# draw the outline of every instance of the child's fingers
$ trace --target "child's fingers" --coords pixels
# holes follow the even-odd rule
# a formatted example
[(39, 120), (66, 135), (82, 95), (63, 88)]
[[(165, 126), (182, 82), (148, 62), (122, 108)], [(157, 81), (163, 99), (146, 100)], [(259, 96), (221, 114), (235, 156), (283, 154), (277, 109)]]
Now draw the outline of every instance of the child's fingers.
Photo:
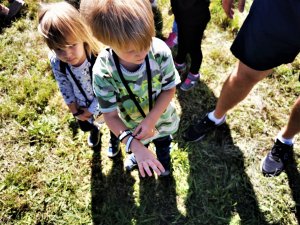
[(233, 0), (222, 0), (222, 5), (225, 12), (228, 17), (232, 19), (233, 17), (234, 12), (233, 7), (234, 9)]
[(238, 8), (240, 12), (243, 12), (244, 11), (245, 1), (246, 0), (239, 0), (238, 4)]
[(138, 136), (142, 131), (142, 126), (138, 125), (135, 129), (133, 133), (133, 136)]
[[(160, 175), (162, 170), (161, 170), (157, 167), (159, 166), (154, 163), (156, 162), (150, 161), (149, 162), (150, 167), (154, 170), (153, 171), (159, 175)], [(156, 161), (160, 162), (157, 160), (156, 160)]]
[(138, 163), (138, 165), (139, 171), (142, 177), (145, 177), (145, 174), (144, 169), (142, 163)]
[(145, 172), (146, 172), (148, 176), (152, 176), (152, 173), (148, 164), (148, 161), (143, 161), (142, 164), (143, 167)]
[(159, 169), (160, 173), (159, 174), (157, 173), (159, 175), (162, 173), (160, 172), (165, 172), (165, 168), (163, 166), (160, 162), (160, 161), (156, 159), (155, 162), (156, 167)]

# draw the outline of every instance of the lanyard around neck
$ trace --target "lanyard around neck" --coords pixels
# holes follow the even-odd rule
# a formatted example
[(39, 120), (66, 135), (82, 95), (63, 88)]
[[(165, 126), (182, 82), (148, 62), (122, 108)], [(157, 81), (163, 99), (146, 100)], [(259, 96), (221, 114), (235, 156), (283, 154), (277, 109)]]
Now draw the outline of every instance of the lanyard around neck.
[[(68, 71), (78, 88), (83, 96), (84, 96), (86, 100), (86, 104), (88, 107), (92, 103), (88, 98), (85, 92), (79, 82), (76, 78), (74, 74), (70, 68), (68, 64), (66, 64), (66, 67)], [(89, 55), (89, 53), (88, 55), (85, 49), (86, 57), (87, 57), (87, 61), (90, 63), (89, 70), (89, 74), (91, 79), (91, 83), (93, 83), (92, 76), (92, 69), (95, 59), (93, 58), (95, 58), (92, 54), (92, 60)]]
[[(145, 119), (146, 115), (137, 100), (135, 96), (131, 90), (126, 80), (125, 79), (121, 70), (119, 61), (118, 57), (114, 51), (112, 51), (113, 55), (113, 59), (114, 59), (117, 70), (122, 82), (126, 89), (129, 95), (129, 96), (136, 106), (141, 114)], [(151, 110), (153, 105), (152, 94), (152, 79), (149, 60), (148, 55), (147, 55), (145, 59), (146, 63), (147, 78), (148, 84), (148, 90), (149, 108), (149, 113)]]

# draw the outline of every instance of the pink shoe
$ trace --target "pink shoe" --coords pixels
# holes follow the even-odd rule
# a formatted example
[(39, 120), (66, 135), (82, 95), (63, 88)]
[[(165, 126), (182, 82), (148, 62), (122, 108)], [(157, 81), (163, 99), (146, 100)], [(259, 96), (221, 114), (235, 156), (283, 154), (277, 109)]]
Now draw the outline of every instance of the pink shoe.
[(169, 36), (165, 41), (165, 42), (168, 46), (169, 48), (173, 48), (176, 44), (177, 46), (177, 33), (173, 32), (172, 31), (169, 35)]

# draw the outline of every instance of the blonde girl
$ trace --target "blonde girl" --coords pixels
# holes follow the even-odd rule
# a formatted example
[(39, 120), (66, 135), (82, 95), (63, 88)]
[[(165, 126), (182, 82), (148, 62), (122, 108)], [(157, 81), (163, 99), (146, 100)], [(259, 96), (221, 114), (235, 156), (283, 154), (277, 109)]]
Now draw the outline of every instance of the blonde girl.
[[(90, 30), (81, 16), (78, 10), (68, 3), (64, 2), (57, 2), (59, 3), (42, 4), (39, 13), (39, 24), (38, 29), (51, 51), (49, 55), (50, 62), (55, 78), (58, 83), (59, 88), (66, 104), (71, 112), (77, 120), (80, 128), (84, 131), (90, 131), (88, 142), (89, 146), (94, 147), (98, 145), (100, 140), (100, 132), (98, 126), (94, 124), (94, 118), (101, 114), (98, 101), (94, 94), (92, 84), (92, 68), (95, 58), (100, 49), (100, 44), (94, 38)], [(108, 154), (109, 158), (117, 155), (119, 151), (118, 142), (116, 137), (112, 134)]]

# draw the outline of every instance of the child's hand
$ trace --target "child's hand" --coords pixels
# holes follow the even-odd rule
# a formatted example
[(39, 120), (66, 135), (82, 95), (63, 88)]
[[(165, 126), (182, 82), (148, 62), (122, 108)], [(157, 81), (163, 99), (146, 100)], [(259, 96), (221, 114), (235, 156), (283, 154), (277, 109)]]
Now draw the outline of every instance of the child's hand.
[(90, 119), (90, 118), (93, 114), (89, 112), (87, 108), (79, 108), (84, 111), (84, 112), (76, 117), (78, 119), (82, 121), (86, 121), (86, 120)]
[(144, 140), (152, 137), (155, 133), (155, 123), (154, 123), (146, 118), (134, 129), (133, 135), (136, 139), (140, 140)]
[(161, 163), (157, 160), (153, 152), (151, 151), (147, 148), (138, 140), (133, 140), (131, 144), (131, 147), (132, 151), (135, 155), (138, 165), (139, 171), (142, 177), (144, 177), (146, 176), (145, 172), (146, 172), (148, 176), (152, 176), (152, 174), (151, 169), (160, 176), (161, 172), (164, 172), (165, 170)]

